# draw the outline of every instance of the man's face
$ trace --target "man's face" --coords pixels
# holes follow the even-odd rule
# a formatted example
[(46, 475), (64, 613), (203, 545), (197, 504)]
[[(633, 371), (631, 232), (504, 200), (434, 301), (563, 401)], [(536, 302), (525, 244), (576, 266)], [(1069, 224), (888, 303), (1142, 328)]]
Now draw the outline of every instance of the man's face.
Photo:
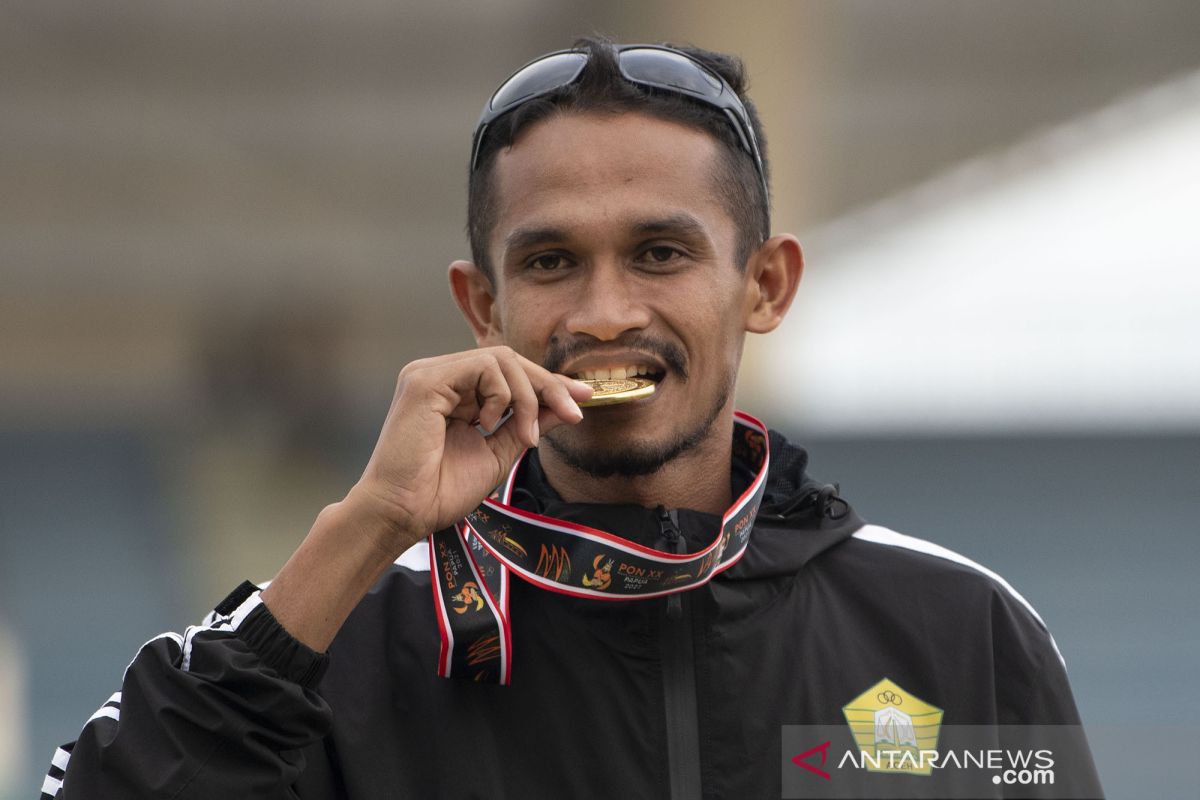
[(565, 114), (555, 115), (524, 130), (510, 149), (500, 152), (493, 168), (497, 215), (489, 242), (496, 300), (490, 329), (481, 344), (505, 344), (547, 368), (579, 378), (647, 374), (658, 383), (654, 395), (625, 404), (587, 409), (582, 424), (557, 428), (545, 439), (566, 461), (595, 474), (645, 474), (704, 438), (714, 420), (729, 414), (750, 301), (747, 276), (733, 263), (737, 233), (713, 179), (720, 146), (703, 131), (639, 114)]

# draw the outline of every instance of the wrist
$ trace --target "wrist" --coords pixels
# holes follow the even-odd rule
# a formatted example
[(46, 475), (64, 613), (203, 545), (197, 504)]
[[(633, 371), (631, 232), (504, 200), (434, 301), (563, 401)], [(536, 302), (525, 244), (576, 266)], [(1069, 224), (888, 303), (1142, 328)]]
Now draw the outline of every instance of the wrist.
[(318, 517), (318, 524), (323, 524), (321, 517), (328, 517), (328, 524), (353, 533), (373, 543), (376, 548), (393, 560), (410, 547), (432, 532), (417, 530), (410, 515), (402, 512), (359, 483), (352, 487), (343, 500), (326, 507)]
[(352, 492), (345, 500), (327, 506), (321, 511), (305, 539), (262, 594), (261, 599), (281, 626), (297, 640), (318, 653), (326, 650), (343, 623), (367, 591), (415, 539), (393, 521), (379, 514), (365, 498)]

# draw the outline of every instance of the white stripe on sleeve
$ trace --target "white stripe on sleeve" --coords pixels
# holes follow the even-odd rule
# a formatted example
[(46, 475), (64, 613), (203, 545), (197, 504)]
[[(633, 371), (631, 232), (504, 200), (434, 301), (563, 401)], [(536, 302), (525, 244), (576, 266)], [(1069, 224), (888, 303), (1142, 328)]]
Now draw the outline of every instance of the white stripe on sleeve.
[(232, 614), (214, 619), (208, 624), (189, 627), (185, 632), (183, 639), (181, 669), (186, 672), (190, 670), (194, 637), (198, 634), (207, 631), (233, 634), (247, 616), (261, 604), (260, 590), (253, 593), (234, 610)]
[(120, 709), (112, 706), (103, 706), (90, 716), (85, 725), (100, 718), (110, 718), (115, 721), (119, 721), (120, 715)]
[[(942, 558), (971, 568), (989, 577), (997, 583), (1025, 607), (1045, 629), (1045, 623), (1033, 606), (1002, 577), (991, 570), (954, 551), (929, 541), (903, 534), (881, 526), (867, 524), (853, 534), (853, 538), (888, 546), (898, 547)], [(1065, 669), (1065, 661), (1053, 637), (1047, 630), (1052, 646)]]
[(52, 798), (55, 797), (62, 787), (62, 781), (63, 780), (47, 776), (45, 779), (41, 788), (42, 793)]

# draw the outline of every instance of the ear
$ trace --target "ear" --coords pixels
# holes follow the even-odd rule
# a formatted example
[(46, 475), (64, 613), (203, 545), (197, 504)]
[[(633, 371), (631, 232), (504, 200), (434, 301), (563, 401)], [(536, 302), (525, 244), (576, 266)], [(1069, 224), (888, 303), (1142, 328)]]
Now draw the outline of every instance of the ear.
[(803, 255), (798, 240), (790, 234), (781, 234), (772, 237), (762, 244), (746, 263), (747, 296), (745, 330), (754, 333), (766, 333), (775, 329), (784, 318), (795, 296), (803, 271)]
[(490, 346), (502, 343), (500, 320), (495, 313), (495, 291), (490, 280), (478, 266), (469, 261), (458, 260), (449, 265), (448, 276), (452, 295), (462, 314), (470, 326), (478, 346)]

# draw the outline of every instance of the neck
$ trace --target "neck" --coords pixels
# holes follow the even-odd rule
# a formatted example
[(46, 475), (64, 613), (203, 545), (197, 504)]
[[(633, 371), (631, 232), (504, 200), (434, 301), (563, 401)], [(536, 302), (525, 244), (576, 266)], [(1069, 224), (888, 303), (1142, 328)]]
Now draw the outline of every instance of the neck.
[(539, 459), (549, 482), (565, 501), (592, 503), (631, 503), (650, 508), (661, 505), (671, 508), (687, 508), (721, 516), (732, 502), (730, 483), (731, 475), (733, 412), (729, 410), (714, 421), (708, 435), (697, 445), (681, 454), (650, 475), (595, 477), (566, 463), (552, 447), (539, 448)]

